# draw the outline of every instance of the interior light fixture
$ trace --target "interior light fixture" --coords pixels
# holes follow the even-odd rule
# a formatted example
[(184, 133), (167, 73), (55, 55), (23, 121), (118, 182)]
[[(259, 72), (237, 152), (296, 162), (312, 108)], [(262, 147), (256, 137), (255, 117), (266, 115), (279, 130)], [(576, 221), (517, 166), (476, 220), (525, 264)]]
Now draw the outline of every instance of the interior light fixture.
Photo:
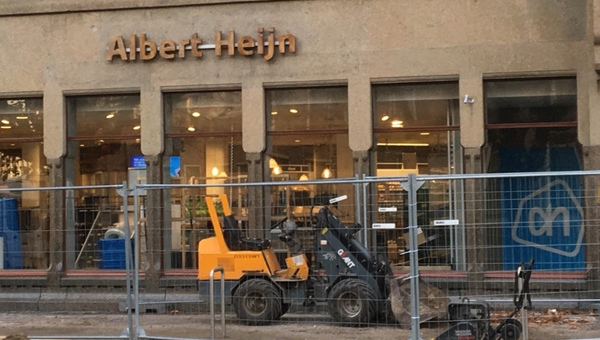
[(276, 115), (279, 113), (277, 111), (273, 111), (272, 110), (271, 115)]
[(300, 181), (304, 181), (308, 180), (308, 176), (306, 174), (302, 174), (299, 179)]
[(298, 143), (300, 143), (300, 141), (301, 140), (297, 139), (293, 142)]
[(109, 113), (111, 114), (106, 115), (106, 119), (109, 119), (114, 118), (115, 114), (113, 113)]
[(282, 170), (280, 166), (278, 164), (277, 166), (273, 168), (272, 173), (272, 174), (277, 175), (281, 174), (282, 172)]
[(219, 170), (216, 166), (212, 168), (211, 172), (213, 177), (215, 177), (219, 175)]
[(10, 124), (10, 122), (8, 120), (4, 119), (0, 121), (4, 124)]
[(1, 129), (11, 129), (11, 126), (9, 125), (2, 125), (4, 126), (0, 126)]
[(196, 130), (195, 127), (191, 126), (187, 128), (188, 131), (193, 132)]
[(137, 125), (133, 127), (133, 130), (140, 130), (141, 126), (139, 125)]
[(218, 175), (217, 177), (224, 178), (228, 177), (227, 173), (225, 171), (221, 171)]
[(326, 167), (321, 174), (321, 177), (327, 179), (331, 177), (332, 175), (331, 170), (327, 167)]
[(390, 117), (388, 115), (384, 115), (383, 117), (382, 115), (381, 121), (387, 121)]
[(200, 115), (200, 112), (196, 111), (192, 113), (192, 116), (195, 117), (200, 117), (201, 113)]
[(391, 122), (391, 126), (394, 128), (399, 128), (403, 127), (403, 121), (399, 120), (394, 120)]
[(78, 146), (83, 147), (85, 146), (85, 145), (83, 143)]
[(293, 114), (299, 113), (298, 112), (298, 110), (296, 109), (290, 109), (289, 112)]
[(278, 167), (278, 163), (277, 162), (274, 158), (270, 157), (269, 158), (269, 168), (271, 169), (275, 169), (273, 168)]
[(420, 135), (423, 136), (428, 136), (431, 134), (428, 132), (421, 132)]
[(26, 116), (17, 116), (16, 119), (21, 120), (26, 120), (29, 118)]
[(391, 142), (393, 143), (377, 143), (378, 146), (395, 146), (420, 147), (425, 147), (429, 146), (429, 143), (409, 143), (411, 142), (403, 143), (397, 143)]

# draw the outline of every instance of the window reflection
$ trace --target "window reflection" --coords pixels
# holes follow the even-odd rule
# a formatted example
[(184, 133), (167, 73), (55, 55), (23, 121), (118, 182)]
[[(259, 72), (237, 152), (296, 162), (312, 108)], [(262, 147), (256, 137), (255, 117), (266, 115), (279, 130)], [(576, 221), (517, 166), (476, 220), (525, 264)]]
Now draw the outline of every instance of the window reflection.
[(43, 127), (42, 99), (28, 98), (26, 99), (6, 99), (0, 100), (0, 213), (4, 222), (0, 229), (3, 245), (3, 256), (2, 260), (4, 269), (44, 269), (48, 267), (49, 233), (49, 207), (47, 191), (15, 191), (10, 189), (19, 188), (37, 188), (49, 185), (47, 167), (42, 145)]
[(227, 193), (234, 215), (245, 223), (247, 216), (246, 190), (239, 188), (227, 188), (217, 186), (226, 183), (242, 183), (246, 181), (248, 172), (246, 157), (242, 147), (242, 126), (241, 91), (209, 91), (207, 92), (179, 93), (165, 94), (165, 150), (163, 174), (165, 183), (182, 184), (213, 184), (217, 187), (173, 189), (167, 194), (171, 205), (166, 206), (165, 219), (165, 241), (164, 261), (166, 269), (188, 269), (197, 268), (197, 245), (199, 240), (213, 234), (204, 198), (208, 195)]
[[(423, 83), (419, 84), (380, 85), (373, 87), (375, 139), (376, 144), (373, 150), (373, 157), (376, 164), (376, 175), (384, 177), (406, 176), (410, 174), (419, 174), (423, 175), (461, 173), (462, 153), (459, 134), (458, 83)], [(432, 265), (450, 268), (462, 268), (464, 257), (456, 250), (462, 248), (460, 231), (432, 226), (434, 219), (456, 218), (462, 214), (462, 183), (438, 180), (425, 182), (417, 192), (417, 200), (418, 224), (421, 228), (418, 239), (419, 245), (425, 255), (419, 259), (421, 265)], [(397, 181), (377, 183), (375, 200), (378, 210), (374, 215), (377, 222), (394, 224), (396, 228), (377, 232), (375, 243), (388, 249), (388, 257), (393, 264), (404, 265), (407, 259), (405, 251), (408, 245), (408, 236), (405, 229), (408, 225), (408, 194)], [(394, 212), (381, 212), (378, 208), (396, 208)]]

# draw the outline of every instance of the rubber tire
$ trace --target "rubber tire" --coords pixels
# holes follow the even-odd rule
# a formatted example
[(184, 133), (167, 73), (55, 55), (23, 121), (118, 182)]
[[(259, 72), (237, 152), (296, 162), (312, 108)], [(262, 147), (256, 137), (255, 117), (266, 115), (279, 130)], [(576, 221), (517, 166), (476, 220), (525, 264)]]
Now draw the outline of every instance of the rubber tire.
[(507, 323), (501, 327), (499, 331), (500, 339), (507, 340), (517, 340), (519, 339), (521, 334), (521, 330), (519, 329), (518, 325), (511, 323)]
[(282, 310), (280, 293), (272, 283), (264, 279), (251, 279), (242, 283), (235, 292), (233, 298), (233, 308), (239, 320), (249, 325), (266, 325), (279, 318)]
[[(371, 287), (364, 281), (357, 279), (345, 279), (334, 286), (329, 294), (328, 303), (329, 312), (335, 322), (345, 326), (359, 327), (368, 325), (376, 316), (376, 308), (375, 293)], [(348, 298), (354, 299), (356, 303), (354, 306), (347, 306)]]
[(507, 319), (505, 322), (505, 324), (511, 324), (516, 325), (519, 329), (519, 330), (522, 334), (523, 328), (523, 327), (520, 321), (516, 319), (510, 318), (512, 319)]
[(282, 303), (281, 306), (281, 312), (278, 318), (276, 319), (279, 319), (288, 312), (291, 306), (291, 303)]

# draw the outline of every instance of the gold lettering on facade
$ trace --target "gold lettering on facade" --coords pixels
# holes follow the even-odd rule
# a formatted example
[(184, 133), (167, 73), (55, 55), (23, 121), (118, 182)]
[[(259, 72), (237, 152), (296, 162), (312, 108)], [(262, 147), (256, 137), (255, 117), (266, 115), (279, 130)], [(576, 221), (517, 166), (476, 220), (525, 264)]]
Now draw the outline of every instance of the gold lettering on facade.
[(112, 36), (107, 52), (106, 59), (110, 61), (114, 58), (113, 57), (118, 55), (123, 60), (128, 60), (125, 45), (122, 37), (120, 36), (114, 36), (113, 38)]
[[(229, 30), (225, 37), (221, 31), (215, 31), (214, 45), (203, 43), (203, 39), (199, 37), (198, 33), (193, 33), (190, 39), (182, 39), (178, 40), (166, 39), (156, 42), (148, 38), (146, 34), (132, 34), (127, 37), (127, 47), (123, 36), (112, 36), (107, 50), (106, 61), (112, 61), (117, 57), (125, 61), (133, 61), (138, 60), (149, 61), (154, 59), (158, 56), (163, 59), (171, 60), (176, 59), (184, 59), (190, 55), (194, 58), (203, 58), (203, 50), (214, 49), (215, 55), (221, 57), (224, 53), (224, 49), (228, 48), (226, 54), (230, 56), (237, 54), (250, 57), (256, 54), (262, 56), (264, 60), (270, 61), (277, 51), (279, 54), (296, 53), (296, 38), (292, 33), (276, 35), (274, 26), (266, 29), (262, 27), (257, 27), (257, 38), (247, 35), (242, 36), (236, 39), (235, 30)], [(192, 51), (188, 55), (187, 51)]]

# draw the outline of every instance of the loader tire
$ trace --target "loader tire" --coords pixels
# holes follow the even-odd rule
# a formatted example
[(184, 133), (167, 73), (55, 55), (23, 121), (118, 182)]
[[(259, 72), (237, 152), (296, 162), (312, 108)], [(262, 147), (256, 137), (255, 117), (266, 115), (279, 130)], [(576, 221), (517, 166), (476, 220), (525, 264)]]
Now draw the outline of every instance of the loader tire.
[(235, 313), (240, 320), (248, 325), (266, 325), (279, 318), (281, 315), (282, 310), (280, 293), (272, 283), (263, 279), (251, 279), (242, 283), (235, 292), (233, 298), (233, 305)]
[(359, 327), (368, 325), (375, 317), (377, 313), (376, 308), (375, 293), (371, 287), (364, 281), (357, 279), (347, 279), (340, 282), (333, 287), (329, 295), (328, 304), (329, 311), (334, 321), (344, 326), (348, 326)]

